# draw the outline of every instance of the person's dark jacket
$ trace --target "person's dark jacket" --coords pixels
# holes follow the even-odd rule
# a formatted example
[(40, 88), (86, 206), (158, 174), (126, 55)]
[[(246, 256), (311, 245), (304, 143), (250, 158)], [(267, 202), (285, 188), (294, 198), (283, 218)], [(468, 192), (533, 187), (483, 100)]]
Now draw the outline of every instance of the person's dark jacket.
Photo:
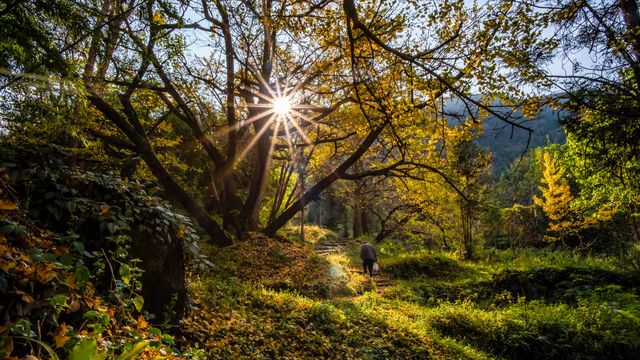
[(374, 249), (372, 245), (368, 243), (364, 243), (362, 247), (360, 252), (360, 256), (361, 260), (365, 261), (366, 260), (370, 260), (377, 261), (377, 257)]

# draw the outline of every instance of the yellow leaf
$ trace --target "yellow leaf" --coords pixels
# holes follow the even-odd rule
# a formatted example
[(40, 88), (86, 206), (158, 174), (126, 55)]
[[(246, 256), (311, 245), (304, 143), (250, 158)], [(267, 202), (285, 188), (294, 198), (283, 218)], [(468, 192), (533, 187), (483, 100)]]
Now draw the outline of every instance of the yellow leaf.
[(21, 299), (25, 302), (27, 303), (31, 303), (35, 301), (34, 300), (30, 295), (25, 292), (20, 290), (16, 290), (16, 293), (17, 295), (21, 295)]
[(137, 328), (140, 329), (144, 329), (148, 326), (148, 322), (142, 317), (144, 316), (139, 316), (137, 320)]
[[(10, 355), (13, 351), (13, 344), (12, 339), (13, 338), (9, 337), (4, 338), (6, 339), (3, 347), (0, 348), (0, 351), (6, 353), (4, 354)], [(0, 333), (4, 333), (4, 331), (0, 331)]]
[(14, 203), (14, 202), (4, 199), (0, 199), (0, 210), (5, 211), (9, 211), (17, 209), (17, 204)]
[(62, 323), (64, 324), (60, 325), (54, 334), (54, 341), (55, 339), (56, 348), (60, 348), (64, 347), (64, 346), (71, 337), (66, 335), (68, 333), (68, 329), (66, 325), (67, 324)]
[(47, 266), (37, 266), (36, 269), (37, 279), (39, 283), (45, 284), (51, 281), (58, 276), (55, 274), (57, 273), (53, 272), (53, 265), (49, 264), (45, 265)]
[(75, 277), (73, 273), (67, 273), (64, 278), (64, 280), (63, 282), (71, 289), (76, 289), (76, 282)]

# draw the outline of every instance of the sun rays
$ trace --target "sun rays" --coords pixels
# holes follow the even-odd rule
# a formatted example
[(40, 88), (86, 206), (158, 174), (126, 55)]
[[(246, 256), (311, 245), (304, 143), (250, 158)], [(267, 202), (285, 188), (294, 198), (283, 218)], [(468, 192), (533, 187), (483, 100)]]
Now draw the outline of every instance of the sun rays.
[(236, 159), (236, 163), (243, 160), (260, 139), (266, 136), (270, 138), (269, 158), (274, 150), (277, 142), (284, 142), (291, 155), (295, 151), (294, 147), (300, 144), (311, 145), (312, 141), (304, 130), (310, 125), (320, 125), (310, 112), (317, 111), (317, 107), (299, 103), (302, 98), (300, 85), (290, 86), (288, 73), (283, 85), (278, 79), (273, 83), (269, 84), (258, 74), (260, 86), (245, 89), (252, 94), (253, 101), (247, 104), (248, 118), (229, 130), (239, 130), (243, 127), (247, 127), (256, 122), (260, 122), (255, 135), (244, 147)]
[(272, 102), (272, 106), (275, 113), (279, 117), (285, 117), (291, 110), (291, 105), (290, 101), (288, 97), (280, 97), (282, 98), (277, 98)]

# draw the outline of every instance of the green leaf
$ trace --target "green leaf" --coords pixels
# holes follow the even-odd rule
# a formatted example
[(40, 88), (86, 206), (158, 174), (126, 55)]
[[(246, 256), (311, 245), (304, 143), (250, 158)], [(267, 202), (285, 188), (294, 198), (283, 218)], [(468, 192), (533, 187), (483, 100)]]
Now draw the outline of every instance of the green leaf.
[(136, 295), (132, 300), (135, 307), (138, 312), (142, 310), (144, 302), (144, 298), (142, 296), (138, 295)]
[(107, 326), (110, 320), (109, 316), (103, 313), (93, 310), (88, 310), (84, 315), (84, 317), (90, 320), (99, 320), (102, 325)]
[(0, 233), (7, 234), (12, 233), (16, 228), (16, 224), (12, 223), (8, 223), (1, 226), (0, 227)]
[(118, 355), (117, 360), (127, 360), (132, 359), (143, 351), (149, 345), (149, 341), (142, 341), (135, 344), (130, 350), (123, 352), (119, 357)]
[(162, 331), (159, 329), (152, 327), (150, 327), (147, 329), (149, 333), (156, 336), (160, 336), (162, 335)]
[(19, 319), (18, 321), (11, 325), (11, 333), (17, 334), (21, 335), (26, 338), (32, 338), (36, 337), (36, 333), (31, 330), (31, 322), (27, 319)]
[(78, 241), (74, 241), (72, 244), (72, 247), (79, 253), (84, 253), (85, 251), (85, 249), (84, 244)]
[(57, 295), (56, 295), (50, 298), (50, 303), (54, 308), (58, 308), (66, 306), (66, 296), (61, 294)]
[(73, 349), (69, 355), (69, 360), (101, 360), (106, 358), (107, 352), (100, 352), (97, 348), (97, 344), (95, 338), (85, 338), (78, 343)]
[(75, 260), (73, 256), (69, 254), (64, 254), (58, 259), (59, 265), (60, 266), (66, 268), (70, 268), (73, 264), (74, 259)]
[(39, 263), (44, 260), (44, 255), (41, 249), (35, 248), (31, 248), (26, 251), (30, 256), (33, 262), (35, 263)]
[(69, 360), (91, 360), (93, 354), (97, 353), (97, 344), (95, 339), (91, 338), (87, 338), (82, 340), (74, 347), (69, 355)]
[(119, 273), (122, 280), (124, 284), (129, 285), (130, 283), (131, 278), (131, 274), (130, 267), (126, 264), (122, 264), (119, 270)]
[(83, 286), (90, 278), (90, 274), (89, 270), (86, 266), (82, 265), (81, 265), (76, 268), (75, 275), (76, 282), (79, 286)]

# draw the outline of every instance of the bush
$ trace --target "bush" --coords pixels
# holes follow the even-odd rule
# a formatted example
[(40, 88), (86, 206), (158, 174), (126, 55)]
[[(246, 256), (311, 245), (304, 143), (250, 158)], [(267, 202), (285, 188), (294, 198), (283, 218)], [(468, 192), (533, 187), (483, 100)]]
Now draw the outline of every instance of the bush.
[(27, 153), (13, 154), (0, 168), (0, 286), (0, 308), (8, 325), (0, 327), (0, 358), (47, 353), (50, 358), (94, 358), (107, 357), (134, 358), (143, 351), (150, 356), (171, 353), (172, 338), (149, 324), (154, 317), (152, 313), (161, 316), (169, 313), (174, 321), (185, 304), (186, 288), (184, 282), (183, 245), (190, 245), (194, 251), (197, 236), (188, 219), (174, 212), (168, 204), (149, 194), (137, 183), (124, 181), (115, 176), (64, 165), (67, 156), (55, 147), (35, 158)]
[(416, 277), (425, 276), (433, 277), (445, 275), (457, 270), (460, 270), (460, 266), (454, 261), (443, 255), (432, 255), (423, 253), (421, 254), (413, 254), (401, 255), (384, 261), (384, 271), (389, 273), (394, 277), (400, 279), (411, 279)]
[[(305, 243), (316, 244), (316, 243), (334, 240), (338, 238), (337, 234), (330, 230), (316, 225), (311, 225), (305, 224), (304, 229), (304, 237)], [(281, 234), (286, 238), (297, 241), (300, 240), (300, 226), (288, 226), (281, 230)]]
[(574, 308), (564, 304), (554, 305), (546, 305), (537, 301), (527, 302), (519, 302), (504, 309), (483, 310), (471, 302), (453, 303), (442, 304), (432, 315), (433, 326), (444, 335), (463, 340), (501, 357), (513, 359), (625, 359), (636, 358), (640, 347), (640, 322), (638, 318), (601, 306), (589, 303), (583, 303)]

